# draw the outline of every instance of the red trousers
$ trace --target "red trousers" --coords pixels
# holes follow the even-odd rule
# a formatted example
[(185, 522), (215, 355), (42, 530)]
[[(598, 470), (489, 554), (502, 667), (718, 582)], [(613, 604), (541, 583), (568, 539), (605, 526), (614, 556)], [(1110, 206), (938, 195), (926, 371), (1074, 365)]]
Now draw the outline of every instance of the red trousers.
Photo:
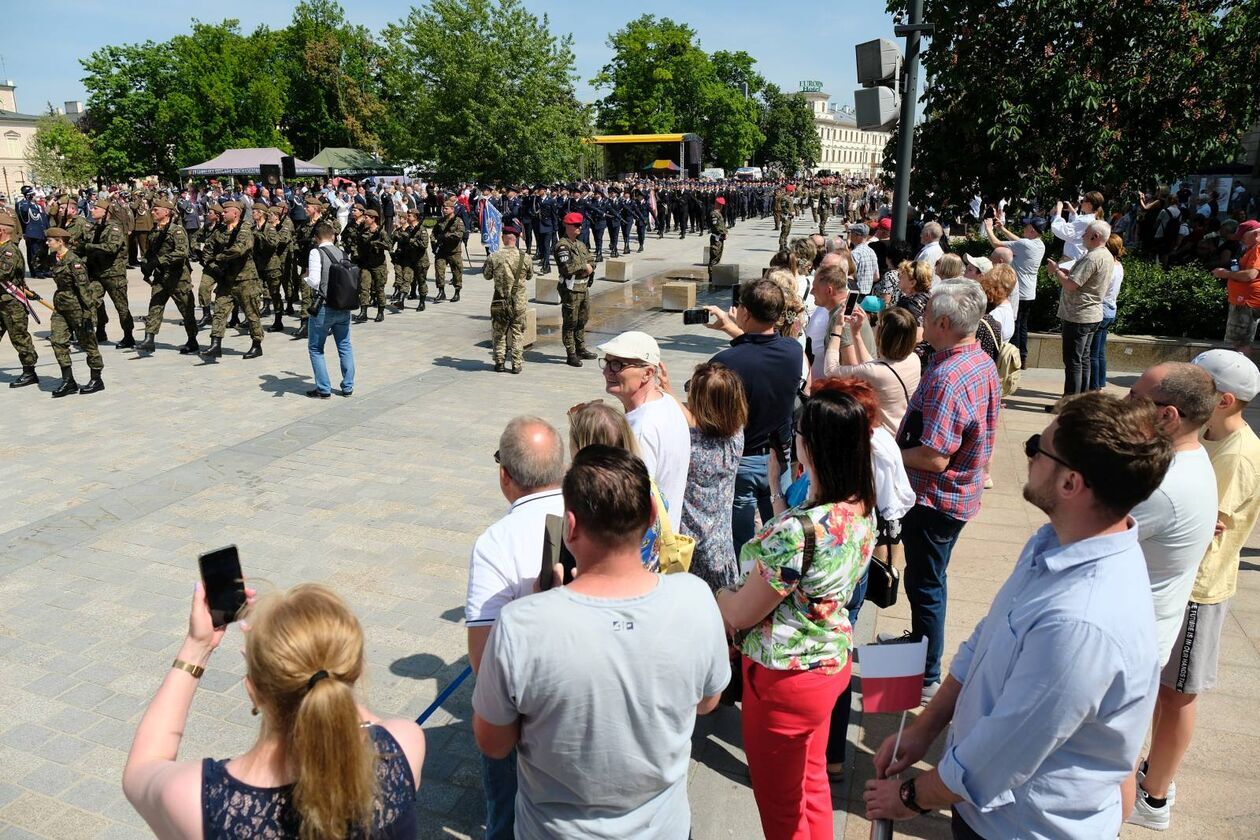
[(743, 682), (742, 732), (753, 790), (766, 840), (833, 840), (833, 815), (830, 787), (826, 771), (826, 752), (832, 707), (851, 679), (851, 661), (840, 674), (826, 675), (818, 672), (772, 670), (743, 657)]

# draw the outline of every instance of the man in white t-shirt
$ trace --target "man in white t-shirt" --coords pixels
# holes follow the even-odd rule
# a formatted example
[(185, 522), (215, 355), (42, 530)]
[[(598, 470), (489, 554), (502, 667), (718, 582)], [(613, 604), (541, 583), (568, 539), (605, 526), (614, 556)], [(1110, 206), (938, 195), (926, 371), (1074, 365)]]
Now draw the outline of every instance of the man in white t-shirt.
[(1003, 224), (985, 221), (985, 231), (991, 244), (995, 249), (993, 263), (999, 262), (997, 251), (1007, 249), (1011, 256), (1010, 263), (1015, 270), (1018, 281), (1017, 291), (1015, 332), (1012, 341), (1021, 352), (1021, 360), (1026, 362), (1027, 354), (1028, 321), (1032, 307), (1027, 305), (1036, 299), (1038, 272), (1045, 255), (1045, 244), (1041, 237), (1047, 225), (1043, 219), (1036, 217), (1024, 218), (1021, 234), (1017, 236)]
[[(519, 416), (510, 421), (502, 434), (494, 457), (499, 465), (499, 489), (511, 506), (508, 513), (484, 531), (474, 545), (470, 562), (465, 612), (469, 661), (475, 673), (479, 670), (488, 635), (505, 605), (532, 592), (540, 570), (547, 514), (563, 516), (564, 505), (560, 486), (564, 473), (564, 446), (559, 432), (544, 420), (530, 416)], [(482, 774), (486, 803), (486, 836), (488, 840), (511, 840), (514, 835), (514, 813), (517, 788), (516, 756), (513, 750), (505, 758), (482, 757)]]
[(924, 224), (920, 237), (922, 247), (916, 256), (914, 261), (927, 261), (935, 268), (937, 262), (945, 252), (939, 242), (943, 236), (943, 227), (935, 221)]
[(678, 402), (659, 388), (660, 352), (656, 339), (641, 331), (628, 331), (598, 347), (607, 392), (620, 401), (640, 449), (640, 455), (666, 503), (670, 520), (676, 528), (681, 519), (690, 460), (690, 429)]
[(1217, 483), (1209, 456), (1199, 440), (1199, 431), (1210, 417), (1216, 402), (1215, 384), (1204, 369), (1187, 363), (1163, 363), (1148, 369), (1132, 386), (1130, 396), (1147, 398), (1156, 403), (1163, 428), (1173, 441), (1174, 458), (1158, 490), (1131, 511), (1138, 524), (1140, 546), (1144, 554), (1155, 607), (1158, 661), (1161, 669), (1168, 659), (1177, 636), (1199, 564), (1213, 537), (1217, 515)]

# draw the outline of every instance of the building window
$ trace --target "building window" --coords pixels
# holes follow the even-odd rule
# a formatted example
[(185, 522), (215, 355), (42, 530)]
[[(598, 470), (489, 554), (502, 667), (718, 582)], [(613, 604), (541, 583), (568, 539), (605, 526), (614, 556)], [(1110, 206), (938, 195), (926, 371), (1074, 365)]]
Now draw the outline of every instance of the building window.
[(9, 131), (4, 134), (5, 144), (4, 143), (5, 152), (5, 156), (9, 158), (22, 159), (24, 156), (20, 143), (20, 134), (14, 131)]

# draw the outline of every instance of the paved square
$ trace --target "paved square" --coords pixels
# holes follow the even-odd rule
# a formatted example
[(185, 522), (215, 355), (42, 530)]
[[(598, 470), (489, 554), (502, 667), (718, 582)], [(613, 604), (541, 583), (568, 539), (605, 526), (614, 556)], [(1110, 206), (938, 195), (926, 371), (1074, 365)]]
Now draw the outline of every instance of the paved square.
[[(540, 335), (521, 376), (496, 375), (489, 365), (489, 288), (476, 269), (466, 274), (464, 299), (353, 328), (359, 382), (353, 399), (308, 400), (312, 377), (304, 343), (268, 334), (261, 360), (243, 361), (248, 338), (230, 330), (221, 362), (208, 365), (173, 351), (183, 338), (172, 306), (152, 358), (106, 348), (105, 393), (52, 401), (57, 375), (45, 326), (36, 331), (41, 389), (3, 389), (19, 369), (10, 344), (0, 347), (0, 837), (119, 838), (148, 836), (120, 792), (121, 769), (137, 720), (181, 641), (199, 552), (230, 542), (239, 545), (246, 573), (264, 587), (318, 580), (338, 588), (361, 616), (368, 638), (367, 704), (382, 715), (416, 716), (465, 665), (462, 611), (468, 553), (477, 534), (504, 511), (492, 458), (503, 423), (520, 412), (538, 414), (565, 430), (565, 409), (603, 393), (598, 367), (567, 368), (554, 326), (558, 307), (540, 303)], [(1186, 765), (1171, 837), (1260, 836), (1260, 821), (1251, 797), (1260, 745), (1253, 709), (1260, 694), (1260, 577), (1252, 549), (1226, 632), (1222, 686), (1203, 701), (1198, 732)], [(1054, 392), (1057, 374), (1029, 372), (1019, 408), (1005, 410), (993, 472), (999, 487), (985, 495), (984, 513), (965, 530), (953, 564), (948, 651), (980, 617), (1041, 515), (1018, 497), (1025, 468), (1018, 441), (1046, 423), (1040, 408)], [(693, 269), (707, 238), (650, 240), (645, 254), (631, 256), (638, 282), (597, 284), (591, 344), (632, 325), (657, 335), (671, 371), (684, 372), (723, 346), (717, 334), (657, 311), (663, 272)], [(428, 752), (420, 795), (423, 837), (481, 837), (481, 787), (470, 727), (470, 680), (427, 722)], [(737, 714), (725, 708), (698, 725), (691, 788), (696, 840), (761, 835), (739, 745)], [(180, 757), (225, 756), (247, 749), (257, 729), (241, 684), (243, 662), (230, 638), (212, 661), (194, 702)], [(869, 753), (893, 722), (856, 718), (853, 790), (837, 785), (837, 826), (846, 837), (865, 838), (870, 830), (860, 816), (860, 782), (870, 771)], [(726, 259), (758, 272), (776, 247), (768, 219), (738, 224), (731, 232)], [(915, 836), (947, 837), (946, 821), (936, 817), (905, 826)], [(878, 617), (882, 630), (905, 626), (905, 605)], [(132, 272), (132, 311), (144, 311), (148, 290)], [(872, 633), (876, 610), (867, 608), (860, 632)], [(723, 291), (699, 294), (711, 303), (729, 299)]]

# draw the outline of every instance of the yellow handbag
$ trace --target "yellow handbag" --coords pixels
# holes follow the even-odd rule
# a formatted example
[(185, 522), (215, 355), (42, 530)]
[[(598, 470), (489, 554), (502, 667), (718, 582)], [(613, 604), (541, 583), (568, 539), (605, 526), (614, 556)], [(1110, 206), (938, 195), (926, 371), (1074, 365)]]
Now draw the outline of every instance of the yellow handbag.
[(654, 507), (659, 521), (659, 557), (661, 574), (671, 574), (687, 572), (690, 567), (696, 543), (694, 538), (675, 532), (671, 524), (669, 515), (656, 483), (652, 480), (651, 489)]

